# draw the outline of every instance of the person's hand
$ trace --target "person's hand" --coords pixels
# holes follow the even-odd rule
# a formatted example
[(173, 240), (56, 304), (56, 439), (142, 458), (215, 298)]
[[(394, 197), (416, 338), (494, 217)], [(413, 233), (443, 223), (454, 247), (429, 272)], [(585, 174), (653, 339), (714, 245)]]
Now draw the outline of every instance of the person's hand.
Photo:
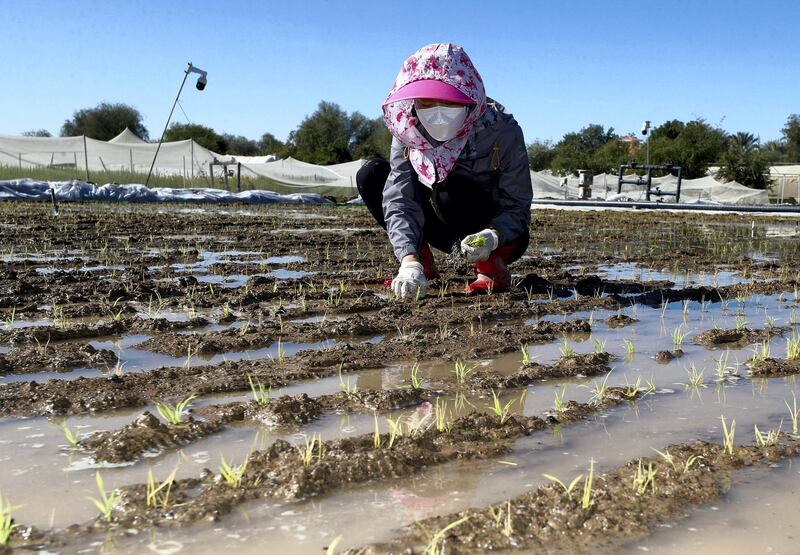
[(491, 229), (485, 229), (477, 233), (466, 236), (460, 243), (461, 250), (468, 262), (477, 262), (486, 261), (492, 252), (498, 247), (499, 239), (497, 232)]
[(391, 287), (394, 294), (401, 299), (416, 299), (424, 297), (427, 293), (428, 289), (428, 283), (425, 277), (423, 267), (421, 263), (417, 261), (403, 261), (396, 276), (392, 281)]

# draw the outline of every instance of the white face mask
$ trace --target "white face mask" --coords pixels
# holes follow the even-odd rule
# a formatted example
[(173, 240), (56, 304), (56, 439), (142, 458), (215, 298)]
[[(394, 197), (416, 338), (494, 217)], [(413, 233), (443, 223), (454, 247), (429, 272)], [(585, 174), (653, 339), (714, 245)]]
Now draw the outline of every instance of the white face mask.
[(441, 106), (436, 106), (429, 108), (416, 110), (417, 115), (425, 129), (434, 139), (441, 142), (445, 142), (455, 137), (461, 129), (468, 115), (468, 110), (466, 106), (453, 107)]

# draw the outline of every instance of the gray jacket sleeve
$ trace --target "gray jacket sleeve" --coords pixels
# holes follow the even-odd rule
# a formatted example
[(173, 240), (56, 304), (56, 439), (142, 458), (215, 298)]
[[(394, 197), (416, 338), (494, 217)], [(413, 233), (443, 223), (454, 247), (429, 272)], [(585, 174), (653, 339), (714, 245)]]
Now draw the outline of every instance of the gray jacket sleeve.
[(505, 128), (498, 138), (501, 172), (498, 185), (498, 202), (500, 206), (500, 211), (490, 224), (499, 233), (500, 245), (505, 244), (514, 240), (522, 234), (523, 230), (529, 226), (531, 219), (532, 186), (527, 152), (522, 131), (518, 124), (513, 121), (505, 123)]
[(406, 255), (418, 253), (424, 221), (424, 217), (421, 205), (421, 201), (418, 197), (415, 172), (409, 160), (405, 159), (403, 145), (394, 137), (391, 147), (390, 163), (391, 169), (384, 188), (382, 207), (388, 235), (396, 257), (400, 262)]

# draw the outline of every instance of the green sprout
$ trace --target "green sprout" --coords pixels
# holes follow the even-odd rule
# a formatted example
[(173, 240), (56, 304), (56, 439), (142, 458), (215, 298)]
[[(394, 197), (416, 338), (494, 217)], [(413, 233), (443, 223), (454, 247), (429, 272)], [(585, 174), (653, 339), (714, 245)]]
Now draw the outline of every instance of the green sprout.
[(795, 330), (791, 337), (787, 338), (787, 352), (786, 356), (787, 360), (800, 360), (800, 334)]
[(597, 354), (601, 354), (605, 352), (605, 341), (601, 341), (598, 339), (594, 339), (594, 352)]
[(574, 350), (569, 344), (566, 338), (564, 338), (562, 344), (559, 348), (560, 354), (561, 352), (562, 357), (569, 357), (575, 354)]
[(435, 422), (437, 431), (441, 433), (445, 433), (450, 431), (452, 425), (448, 420), (448, 409), (446, 400), (443, 401), (438, 397), (435, 402)]
[(693, 465), (697, 463), (704, 458), (702, 455), (693, 455), (687, 459), (684, 465), (683, 472), (684, 474), (689, 472)]
[(542, 475), (549, 480), (556, 483), (561, 486), (564, 491), (566, 495), (568, 500), (572, 500), (572, 492), (575, 487), (580, 480), (584, 478), (583, 474), (579, 475), (572, 480), (568, 486), (558, 478), (552, 474), (543, 473)]
[(382, 443), (379, 426), (377, 416), (377, 412), (374, 415), (374, 427), (373, 442), (373, 446), (375, 450), (380, 449), (381, 443)]
[(524, 343), (520, 343), (520, 349), (522, 356), (522, 364), (527, 366), (530, 362), (530, 355), (528, 349), (528, 345)]
[(218, 469), (225, 482), (232, 488), (239, 488), (248, 464), (248, 458), (245, 459), (240, 465), (232, 466), (225, 460), (224, 455), (221, 455), (221, 463)]
[(390, 431), (388, 447), (391, 449), (393, 445), (397, 438), (402, 436), (403, 434), (401, 416), (394, 419), (387, 417), (386, 420), (390, 428)]
[(269, 403), (271, 394), (271, 386), (265, 387), (261, 382), (257, 376), (255, 379), (255, 384), (253, 378), (249, 373), (247, 377), (251, 389), (254, 401), (260, 406), (265, 406)]
[(686, 334), (682, 332), (682, 325), (680, 325), (672, 331), (672, 340), (673, 348), (680, 350), (682, 347)]
[(493, 401), (492, 405), (488, 407), (498, 418), (501, 425), (505, 423), (510, 416), (510, 408), (516, 401), (516, 399), (512, 399), (504, 405), (502, 405), (499, 398), (493, 389), (491, 391)]
[(87, 497), (87, 499), (91, 500), (103, 516), (107, 522), (111, 522), (114, 508), (117, 506), (121, 499), (120, 495), (115, 489), (108, 493), (105, 490), (104, 484), (99, 470), (96, 473), (96, 483), (100, 495), (99, 498)]
[(639, 459), (637, 470), (633, 478), (633, 488), (638, 495), (643, 495), (649, 487), (654, 494), (655, 491), (655, 484), (654, 479), (657, 471), (652, 462), (648, 463), (646, 470), (643, 466), (642, 461), (643, 460)]
[(306, 435), (304, 435), (304, 446), (298, 447), (300, 458), (304, 466), (309, 466), (313, 460), (315, 447), (317, 451), (318, 461), (321, 461), (324, 455), (324, 445), (321, 439), (321, 435), (314, 433), (310, 438)]
[(790, 417), (792, 424), (792, 434), (797, 435), (798, 433), (798, 415), (799, 415), (796, 396), (794, 392), (792, 392), (793, 400), (793, 405), (789, 407), (788, 401), (784, 400), (786, 406), (790, 413)]
[(169, 497), (177, 470), (177, 466), (165, 480), (157, 486), (151, 467), (148, 471), (147, 486), (147, 494), (146, 501), (148, 507), (160, 507), (165, 510), (169, 504)]
[(327, 547), (326, 551), (326, 555), (335, 555), (335, 549), (342, 539), (342, 535), (338, 535), (340, 536), (335, 537)]
[(480, 235), (476, 235), (476, 236), (469, 240), (466, 244), (471, 247), (475, 248), (479, 248), (483, 247), (486, 243), (486, 238)]
[(564, 398), (567, 388), (566, 384), (561, 387), (560, 393), (557, 389), (554, 394), (554, 410), (557, 412), (562, 412), (565, 408)]
[(769, 446), (774, 445), (777, 443), (780, 436), (780, 429), (772, 429), (763, 434), (759, 429), (757, 425), (754, 425), (754, 431), (756, 443), (758, 446), (763, 448)]
[(462, 359), (457, 359), (454, 365), (454, 372), (456, 376), (457, 382), (461, 384), (465, 383), (467, 376), (473, 372), (477, 369), (477, 365), (468, 368), (466, 364)]
[(14, 523), (12, 516), (11, 517), (12, 512), (22, 507), (22, 505), (12, 505), (10, 502), (3, 499), (2, 495), (0, 495), (0, 547), (6, 546), (10, 537), (13, 532), (19, 525)]
[[(444, 552), (444, 548), (439, 549), (439, 545), (444, 539), (447, 533), (454, 528), (469, 520), (469, 516), (466, 516), (449, 524), (431, 536), (430, 540), (423, 551), (421, 555), (442, 555)], [(423, 527), (423, 531), (427, 532)]]
[(587, 510), (591, 506), (592, 502), (593, 467), (595, 462), (592, 458), (590, 461), (590, 469), (589, 474), (584, 484), (584, 488), (581, 503), (582, 509)]
[(165, 421), (173, 425), (177, 425), (181, 423), (183, 414), (184, 414), (189, 403), (198, 396), (192, 393), (191, 395), (174, 405), (169, 404), (157, 401), (155, 405), (157, 411)]
[(345, 382), (342, 373), (344, 363), (343, 362), (338, 365), (338, 373), (340, 382), (340, 386), (345, 395), (349, 398), (357, 393), (358, 388), (357, 383), (352, 383), (350, 375)]
[(731, 423), (730, 430), (727, 426), (724, 416), (721, 416), (722, 427), (723, 431), (723, 445), (725, 453), (732, 455), (733, 451), (734, 444), (733, 444), (735, 433), (735, 418)]
[(420, 389), (422, 384), (418, 374), (419, 373), (420, 365), (418, 361), (411, 367), (411, 379), (412, 385), (414, 389)]
[(63, 433), (66, 439), (69, 443), (73, 447), (77, 446), (80, 440), (80, 432), (77, 430), (74, 432), (70, 429), (65, 420), (60, 426)]
[[(591, 401), (597, 404), (601, 403), (605, 398), (608, 392), (609, 388), (607, 385), (607, 382), (612, 372), (609, 372), (605, 377), (602, 382), (595, 381), (592, 387), (588, 387), (592, 393)], [(589, 386), (581, 386), (583, 387), (587, 387)]]
[(628, 339), (623, 339), (623, 344), (626, 350), (626, 355), (628, 358), (632, 358), (634, 356), (635, 352), (635, 348), (634, 343), (633, 341)]

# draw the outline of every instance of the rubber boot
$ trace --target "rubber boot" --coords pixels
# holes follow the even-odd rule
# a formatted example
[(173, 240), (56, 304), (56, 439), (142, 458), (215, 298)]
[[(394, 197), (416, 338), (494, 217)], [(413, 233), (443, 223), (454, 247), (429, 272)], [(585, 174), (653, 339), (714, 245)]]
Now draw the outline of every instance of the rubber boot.
[(478, 262), (473, 263), (477, 278), (466, 287), (467, 294), (475, 294), (487, 292), (499, 292), (508, 291), (511, 286), (511, 274), (506, 265), (514, 251), (514, 244), (512, 243), (498, 248), (494, 250), (486, 261)]
[[(418, 256), (423, 267), (424, 274), (427, 280), (439, 279), (440, 275), (435, 264), (435, 260), (432, 252), (427, 243), (423, 243), (419, 250)], [(384, 282), (384, 286), (391, 287), (393, 279), (386, 279)]]

